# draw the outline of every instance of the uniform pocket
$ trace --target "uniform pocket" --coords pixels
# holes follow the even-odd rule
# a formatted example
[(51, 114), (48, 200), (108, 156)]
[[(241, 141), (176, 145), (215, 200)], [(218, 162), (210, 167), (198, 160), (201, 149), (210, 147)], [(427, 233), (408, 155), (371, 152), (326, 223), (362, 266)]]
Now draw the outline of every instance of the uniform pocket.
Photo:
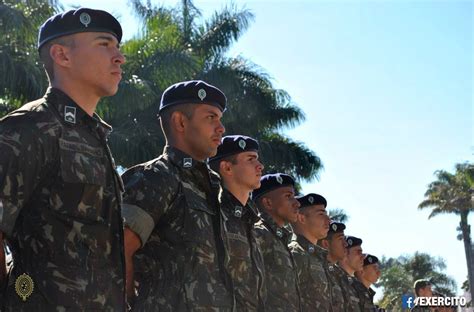
[(54, 187), (51, 191), (50, 202), (53, 212), (72, 220), (85, 224), (93, 222), (104, 222), (107, 217), (103, 207), (104, 195), (104, 190), (106, 183), (106, 160), (103, 151), (100, 147), (93, 147), (80, 143), (72, 142), (60, 139), (59, 144), (60, 163), (59, 170), (59, 175), (63, 183), (55, 183)]

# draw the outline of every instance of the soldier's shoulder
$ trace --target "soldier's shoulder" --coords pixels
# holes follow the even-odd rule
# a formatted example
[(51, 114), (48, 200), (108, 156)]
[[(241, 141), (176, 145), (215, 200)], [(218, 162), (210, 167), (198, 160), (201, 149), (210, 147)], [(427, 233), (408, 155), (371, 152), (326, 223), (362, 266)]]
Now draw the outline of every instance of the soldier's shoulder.
[(163, 186), (165, 185), (170, 186), (178, 186), (180, 180), (179, 178), (178, 171), (167, 159), (162, 156), (151, 160), (140, 164), (135, 165), (129, 168), (122, 174), (122, 178), (126, 187), (136, 183), (139, 181), (146, 181), (147, 183), (160, 185)]
[(19, 129), (23, 128), (30, 129), (35, 128), (39, 128), (44, 130), (45, 127), (50, 127), (59, 126), (60, 124), (58, 120), (48, 107), (45, 104), (45, 99), (39, 99), (28, 103), (0, 118), (0, 125), (3, 127), (11, 127), (13, 126)]
[(296, 239), (293, 239), (288, 245), (288, 247), (292, 253), (297, 254), (304, 254), (305, 252), (304, 248), (301, 245)]

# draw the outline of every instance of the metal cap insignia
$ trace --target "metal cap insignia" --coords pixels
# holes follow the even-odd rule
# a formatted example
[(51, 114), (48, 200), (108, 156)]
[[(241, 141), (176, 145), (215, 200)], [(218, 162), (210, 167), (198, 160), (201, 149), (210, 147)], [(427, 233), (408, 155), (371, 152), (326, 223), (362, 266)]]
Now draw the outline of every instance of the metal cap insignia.
[(348, 239), (347, 242), (349, 246), (352, 246), (353, 243), (352, 239)]
[(91, 21), (91, 18), (89, 14), (85, 12), (83, 12), (80, 16), (79, 18), (81, 23), (86, 27), (88, 27), (88, 23), (89, 25)]
[(311, 196), (310, 197), (309, 195), (308, 200), (312, 205), (314, 202), (314, 198)]
[(276, 178), (277, 182), (280, 184), (284, 183), (283, 182), (283, 179), (279, 174)]
[(244, 150), (246, 146), (246, 142), (243, 140), (239, 140), (239, 143), (238, 144), (241, 149)]
[(333, 231), (337, 231), (337, 226), (338, 225), (334, 224), (332, 226)]
[(199, 89), (198, 92), (198, 97), (202, 100), (200, 101), (204, 100), (204, 99), (207, 95), (206, 91), (203, 89)]
[(24, 273), (17, 277), (17, 278), (15, 282), (15, 290), (18, 296), (24, 301), (28, 300), (27, 299), (32, 293), (34, 289), (34, 283), (32, 279), (28, 274)]

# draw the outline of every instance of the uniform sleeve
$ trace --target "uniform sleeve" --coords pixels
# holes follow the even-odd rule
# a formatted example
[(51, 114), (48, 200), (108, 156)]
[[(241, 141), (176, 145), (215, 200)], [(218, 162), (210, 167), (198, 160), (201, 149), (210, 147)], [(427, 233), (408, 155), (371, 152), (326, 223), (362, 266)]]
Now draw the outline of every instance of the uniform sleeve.
[(41, 179), (41, 171), (45, 166), (47, 156), (43, 147), (44, 143), (41, 133), (33, 122), (23, 117), (8, 117), (0, 122), (0, 231), (4, 232), (7, 236), (11, 235), (17, 218), (25, 204), (30, 200), (33, 193)]
[(164, 168), (156, 167), (146, 167), (140, 166), (131, 169), (123, 174), (122, 178), (125, 186), (125, 191), (122, 208), (122, 215), (126, 226), (127, 226), (140, 237), (143, 246), (147, 241), (153, 230), (163, 214), (169, 210), (177, 196), (179, 189), (179, 184), (176, 178)]

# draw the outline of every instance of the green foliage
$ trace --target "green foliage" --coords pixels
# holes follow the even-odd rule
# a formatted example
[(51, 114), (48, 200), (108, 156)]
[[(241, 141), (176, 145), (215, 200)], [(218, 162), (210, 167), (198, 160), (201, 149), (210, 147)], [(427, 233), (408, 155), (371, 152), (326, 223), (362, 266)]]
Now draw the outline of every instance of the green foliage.
[(127, 57), (127, 62), (124, 66), (124, 80), (117, 95), (103, 101), (106, 105), (100, 105), (100, 113), (115, 127), (110, 140), (111, 147), (118, 163), (126, 167), (154, 158), (161, 153), (165, 140), (160, 130), (157, 115), (161, 93), (170, 85), (179, 81), (194, 79), (201, 79), (218, 86), (228, 97), (228, 109), (224, 115), (223, 122), (226, 128), (226, 134), (244, 134), (257, 138), (261, 145), (261, 157), (265, 164), (266, 172), (282, 171), (292, 175), (299, 179), (310, 180), (318, 177), (318, 173), (322, 166), (320, 159), (302, 143), (294, 141), (280, 133), (286, 128), (294, 127), (304, 120), (304, 114), (292, 101), (287, 92), (274, 88), (268, 74), (257, 65), (241, 57), (231, 58), (224, 54), (231, 46), (247, 29), (253, 17), (252, 13), (245, 9), (239, 9), (233, 5), (228, 6), (217, 12), (207, 21), (201, 21), (201, 14), (191, 1), (183, 0), (176, 8), (154, 7), (149, 2), (134, 0), (130, 2), (143, 27), (138, 37), (123, 43), (123, 50)]
[(345, 223), (349, 220), (349, 217), (343, 209), (339, 208), (333, 208), (335, 209), (330, 209), (328, 210), (328, 214), (331, 220), (338, 222)]
[(415, 254), (401, 256), (397, 258), (390, 258), (382, 257), (380, 264), (382, 274), (380, 279), (376, 286), (383, 287), (383, 296), (378, 305), (392, 311), (402, 311), (401, 306), (401, 297), (405, 294), (410, 294), (414, 295), (413, 285), (416, 280), (421, 279), (429, 279), (433, 285), (433, 290), (447, 296), (454, 296), (456, 292), (456, 286), (455, 281), (444, 273), (446, 266), (445, 261), (441, 258), (436, 258), (424, 253), (415, 252)]

